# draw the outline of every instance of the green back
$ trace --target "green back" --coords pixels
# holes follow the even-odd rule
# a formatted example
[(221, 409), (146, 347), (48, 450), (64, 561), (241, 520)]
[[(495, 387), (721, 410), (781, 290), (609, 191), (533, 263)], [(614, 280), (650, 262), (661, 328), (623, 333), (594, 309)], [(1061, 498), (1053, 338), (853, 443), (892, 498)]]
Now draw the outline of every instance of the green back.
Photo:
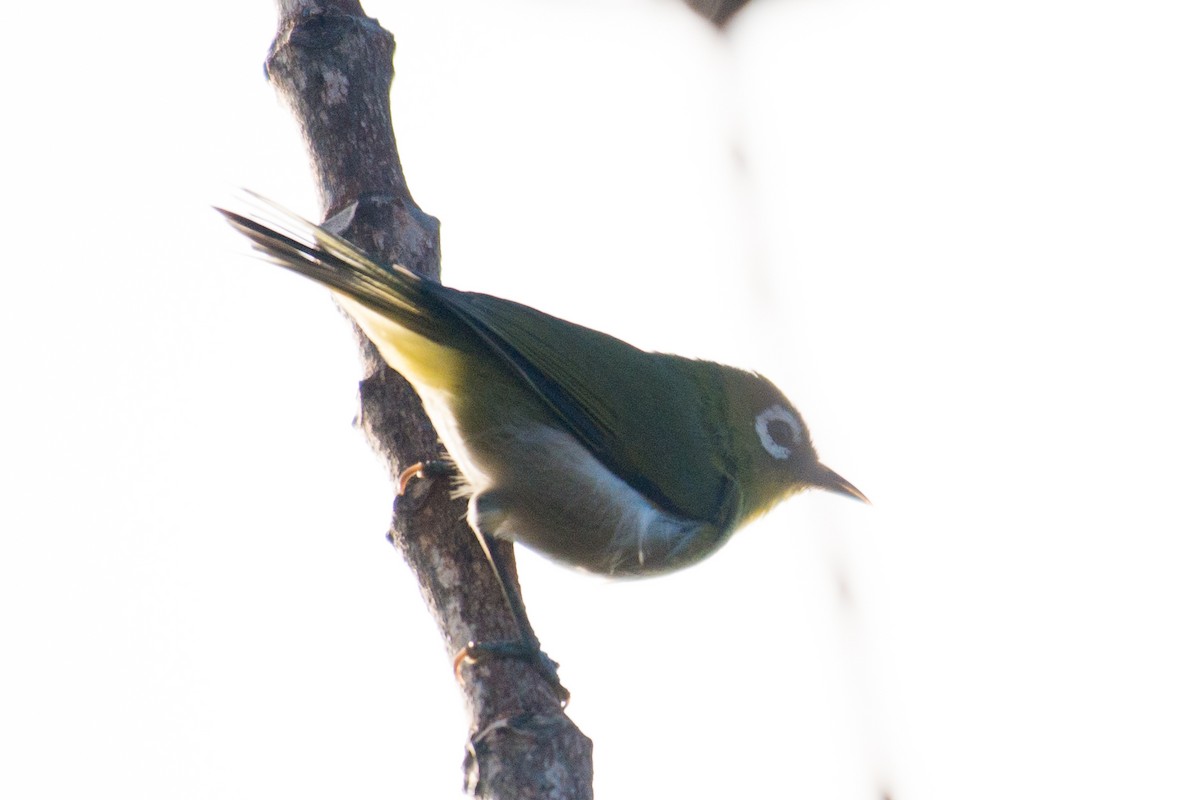
[(686, 518), (706, 521), (723, 530), (731, 523), (738, 497), (731, 464), (724, 391), (717, 364), (670, 355), (645, 352), (609, 335), (565, 321), (520, 304), (492, 296), (455, 290), (426, 280), (422, 288), (437, 299), (512, 368), (576, 437), (609, 469), (662, 508)]

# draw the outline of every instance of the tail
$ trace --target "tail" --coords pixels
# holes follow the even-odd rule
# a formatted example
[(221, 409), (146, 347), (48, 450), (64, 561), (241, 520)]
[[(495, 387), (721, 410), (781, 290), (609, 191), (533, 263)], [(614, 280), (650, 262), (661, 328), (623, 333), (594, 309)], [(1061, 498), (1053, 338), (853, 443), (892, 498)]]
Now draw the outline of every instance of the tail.
[(258, 208), (248, 216), (221, 208), (215, 208), (232, 226), (250, 239), (254, 248), (270, 262), (302, 275), (390, 319), (411, 331), (428, 336), (433, 334), (422, 298), (428, 291), (428, 280), (398, 265), (389, 268), (374, 260), (350, 242), (314, 224), (261, 196), (247, 191)]

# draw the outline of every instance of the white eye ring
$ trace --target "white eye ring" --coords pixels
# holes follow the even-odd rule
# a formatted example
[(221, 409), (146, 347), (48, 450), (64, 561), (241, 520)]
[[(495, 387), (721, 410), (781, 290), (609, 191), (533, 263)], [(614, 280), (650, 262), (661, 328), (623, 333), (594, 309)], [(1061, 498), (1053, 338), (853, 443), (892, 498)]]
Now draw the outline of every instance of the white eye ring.
[(779, 460), (786, 460), (791, 454), (792, 448), (779, 444), (771, 435), (769, 431), (769, 424), (773, 422), (783, 422), (791, 429), (793, 442), (798, 441), (801, 435), (801, 430), (799, 422), (794, 415), (782, 406), (777, 404), (761, 412), (755, 419), (755, 428), (764, 449), (773, 457)]

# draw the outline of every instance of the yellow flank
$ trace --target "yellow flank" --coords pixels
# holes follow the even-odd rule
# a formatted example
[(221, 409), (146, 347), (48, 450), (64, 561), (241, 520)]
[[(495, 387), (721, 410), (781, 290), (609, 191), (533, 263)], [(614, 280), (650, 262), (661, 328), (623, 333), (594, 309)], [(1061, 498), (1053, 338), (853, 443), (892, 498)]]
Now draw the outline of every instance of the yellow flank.
[(411, 331), (389, 318), (339, 293), (338, 301), (355, 320), (379, 350), (385, 362), (420, 389), (429, 389), (453, 396), (457, 395), (462, 386), (464, 360), (461, 351), (441, 345)]

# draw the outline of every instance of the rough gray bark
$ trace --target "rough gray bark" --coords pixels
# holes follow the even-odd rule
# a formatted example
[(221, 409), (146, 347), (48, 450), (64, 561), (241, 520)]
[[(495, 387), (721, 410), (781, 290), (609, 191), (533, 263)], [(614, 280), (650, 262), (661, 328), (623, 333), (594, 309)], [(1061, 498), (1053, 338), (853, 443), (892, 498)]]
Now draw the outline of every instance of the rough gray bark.
[[(439, 222), (419, 209), (405, 183), (391, 122), (389, 90), (393, 74), (394, 37), (365, 15), (357, 0), (279, 0), (280, 27), (265, 64), (268, 78), (293, 111), (302, 130), (326, 218), (352, 208), (342, 234), (377, 257), (435, 277), (440, 274)], [(464, 669), (463, 693), (471, 730), (465, 767), (467, 791), (480, 798), (573, 800), (592, 797), (591, 743), (564, 714), (553, 692), (531, 667), (519, 661), (499, 659)], [(406, 496), (396, 496), (391, 538), (416, 574), (423, 596), (438, 625), (450, 658), (469, 641), (513, 639), (516, 632), (502, 594), (472, 532), (463, 521), (465, 503), (449, 499), (447, 481), (415, 481)], [(362, 428), (375, 449), (384, 457), (396, 486), (405, 466), (440, 455), (436, 435), (411, 387), (384, 363), (373, 346), (359, 331), (365, 374), (360, 386)], [(510, 546), (502, 557), (512, 560)]]
[(749, 2), (749, 0), (686, 0), (687, 4), (697, 13), (714, 23), (719, 28), (724, 26), (736, 12)]

